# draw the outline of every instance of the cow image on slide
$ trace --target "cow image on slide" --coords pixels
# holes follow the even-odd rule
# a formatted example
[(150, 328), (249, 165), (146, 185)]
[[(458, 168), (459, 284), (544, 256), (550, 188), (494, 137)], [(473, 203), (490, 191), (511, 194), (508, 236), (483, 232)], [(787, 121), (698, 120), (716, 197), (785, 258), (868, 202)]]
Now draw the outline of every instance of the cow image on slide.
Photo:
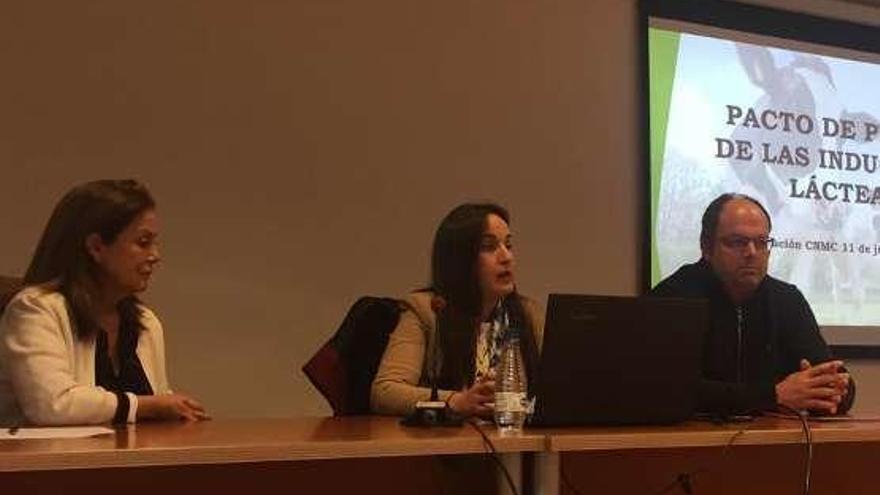
[[(769, 110), (807, 116), (815, 123), (811, 132), (805, 133), (793, 127), (785, 131), (780, 124), (775, 129), (737, 124), (729, 139), (750, 141), (755, 151), (753, 160), (741, 160), (731, 157), (728, 163), (745, 190), (762, 199), (774, 221), (774, 236), (798, 239), (823, 240), (873, 241), (880, 233), (880, 221), (877, 208), (852, 202), (789, 198), (792, 178), (805, 185), (813, 176), (818, 183), (843, 180), (839, 172), (820, 167), (819, 149), (842, 151), (865, 144), (865, 125), (880, 123), (877, 118), (866, 112), (851, 112), (843, 106), (829, 65), (818, 56), (798, 54), (786, 63), (778, 66), (770, 50), (764, 47), (735, 42), (739, 61), (749, 81), (763, 93), (751, 107), (756, 114)], [(817, 253), (804, 250), (794, 250), (771, 258), (773, 274), (799, 286), (813, 305), (823, 306), (850, 303), (834, 317), (847, 317), (850, 309), (859, 311), (866, 298), (866, 273), (870, 260), (863, 256), (854, 256), (849, 253)], [(839, 136), (823, 137), (823, 121), (824, 117), (857, 121), (857, 140), (845, 140)], [(798, 147), (807, 150), (809, 161), (780, 160), (784, 148), (793, 156)], [(857, 178), (858, 174), (844, 177)]]

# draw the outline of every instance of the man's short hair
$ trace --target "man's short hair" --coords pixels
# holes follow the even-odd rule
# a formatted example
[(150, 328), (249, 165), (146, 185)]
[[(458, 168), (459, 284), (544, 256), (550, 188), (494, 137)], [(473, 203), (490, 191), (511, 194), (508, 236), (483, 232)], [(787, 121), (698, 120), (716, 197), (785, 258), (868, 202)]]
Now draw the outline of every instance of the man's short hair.
[(707, 250), (711, 247), (716, 234), (719, 220), (721, 212), (725, 204), (736, 199), (741, 199), (749, 201), (757, 205), (766, 218), (768, 223), (768, 231), (772, 229), (772, 222), (769, 214), (765, 208), (759, 201), (752, 197), (745, 194), (737, 193), (723, 193), (716, 198), (709, 204), (704, 213), (702, 219), (702, 228), (700, 236), (700, 245), (702, 250)]

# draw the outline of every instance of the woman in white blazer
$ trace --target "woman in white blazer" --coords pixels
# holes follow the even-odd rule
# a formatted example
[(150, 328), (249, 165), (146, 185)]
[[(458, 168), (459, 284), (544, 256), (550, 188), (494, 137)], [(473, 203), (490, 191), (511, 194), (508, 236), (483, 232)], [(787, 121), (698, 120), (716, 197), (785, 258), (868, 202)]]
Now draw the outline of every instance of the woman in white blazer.
[(175, 419), (198, 420), (208, 418), (203, 407), (195, 399), (170, 391), (166, 375), (162, 324), (135, 295), (145, 290), (159, 260), (157, 215), (154, 200), (146, 188), (134, 180), (99, 180), (80, 185), (69, 191), (55, 207), (24, 278), (25, 286), (8, 304), (0, 319), (0, 421), (6, 424), (65, 425), (134, 422), (141, 419)]

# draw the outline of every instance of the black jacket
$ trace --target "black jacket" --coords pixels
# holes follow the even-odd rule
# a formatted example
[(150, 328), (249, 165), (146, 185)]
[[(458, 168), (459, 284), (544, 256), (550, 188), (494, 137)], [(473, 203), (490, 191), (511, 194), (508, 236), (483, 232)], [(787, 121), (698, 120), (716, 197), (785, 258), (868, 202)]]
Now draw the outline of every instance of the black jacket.
[[(720, 282), (708, 262), (701, 260), (696, 263), (686, 265), (661, 282), (652, 290), (651, 295), (661, 297), (703, 298), (709, 301), (710, 325), (705, 344), (703, 362), (703, 376), (698, 395), (698, 410), (705, 412), (724, 414), (749, 413), (776, 408), (775, 384), (798, 369), (802, 357), (814, 365), (832, 359), (831, 352), (821, 335), (814, 315), (802, 294), (794, 285), (766, 276), (753, 296), (740, 306), (735, 306), (724, 291)], [(851, 379), (849, 392), (838, 410), (839, 414), (845, 412), (851, 407), (855, 395), (854, 384)]]

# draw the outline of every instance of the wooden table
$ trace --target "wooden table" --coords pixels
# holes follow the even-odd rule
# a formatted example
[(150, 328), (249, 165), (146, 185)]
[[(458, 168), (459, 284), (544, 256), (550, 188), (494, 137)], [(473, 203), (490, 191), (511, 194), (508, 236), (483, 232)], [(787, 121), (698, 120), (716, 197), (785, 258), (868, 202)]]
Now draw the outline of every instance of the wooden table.
[[(359, 417), (355, 418), (323, 418), (216, 420), (202, 423), (158, 423), (133, 425), (106, 436), (71, 440), (0, 441), (0, 490), (15, 494), (112, 492), (137, 493), (228, 493), (342, 493), (375, 494), (504, 493), (487, 448), (478, 432), (471, 427), (426, 429), (402, 428), (395, 417)], [(574, 494), (628, 494), (683, 493), (675, 481), (684, 473), (699, 495), (746, 493), (798, 494), (802, 487), (805, 453), (800, 423), (796, 420), (764, 418), (749, 423), (717, 425), (702, 421), (662, 427), (585, 427), (562, 429), (528, 429), (519, 436), (500, 436), (491, 425), (483, 428), (516, 478), (523, 452), (535, 457), (532, 492), (539, 495)], [(875, 493), (876, 473), (880, 472), (880, 421), (812, 423), (814, 447), (812, 495)]]
[[(83, 439), (47, 440), (13, 440), (0, 442), (0, 484), (5, 493), (38, 493), (64, 487), (63, 492), (106, 492), (118, 489), (146, 493), (219, 490), (253, 494), (295, 487), (294, 493), (437, 493), (456, 492), (463, 485), (479, 487), (487, 493), (496, 492), (498, 479), (482, 437), (472, 427), (423, 429), (401, 427), (395, 417), (357, 417), (353, 418), (320, 418), (219, 420), (197, 423), (143, 423), (119, 429), (115, 434)], [(483, 428), (509, 467), (518, 475), (520, 453), (542, 451), (547, 440), (541, 433), (500, 437), (494, 427)]]
[[(796, 419), (765, 417), (751, 422), (717, 425), (707, 422), (693, 422), (671, 426), (635, 427), (595, 427), (545, 430), (548, 442), (546, 451), (537, 455), (535, 492), (542, 495), (565, 493), (613, 493), (656, 494), (668, 487), (668, 493), (684, 493), (675, 481), (681, 475), (686, 476), (697, 494), (760, 493), (795, 494), (802, 492), (806, 451), (801, 423)], [(880, 472), (880, 421), (821, 422), (811, 421), (813, 447), (812, 484), (811, 494), (876, 493), (876, 474)]]

